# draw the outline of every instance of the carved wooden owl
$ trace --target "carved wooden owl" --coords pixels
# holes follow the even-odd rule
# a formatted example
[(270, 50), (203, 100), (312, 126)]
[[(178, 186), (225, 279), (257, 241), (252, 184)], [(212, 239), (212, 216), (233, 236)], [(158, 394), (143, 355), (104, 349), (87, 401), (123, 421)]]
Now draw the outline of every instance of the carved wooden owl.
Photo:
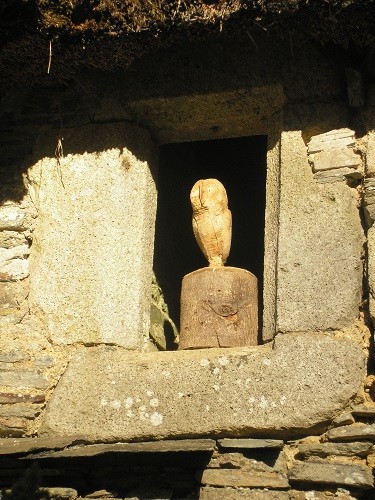
[(232, 220), (231, 212), (228, 208), (228, 201), (226, 191), (223, 185), (217, 179), (204, 179), (196, 182), (191, 190), (190, 197), (193, 211), (192, 224), (195, 237), (200, 248), (207, 259), (210, 267), (216, 267), (223, 266), (229, 254), (231, 244)]

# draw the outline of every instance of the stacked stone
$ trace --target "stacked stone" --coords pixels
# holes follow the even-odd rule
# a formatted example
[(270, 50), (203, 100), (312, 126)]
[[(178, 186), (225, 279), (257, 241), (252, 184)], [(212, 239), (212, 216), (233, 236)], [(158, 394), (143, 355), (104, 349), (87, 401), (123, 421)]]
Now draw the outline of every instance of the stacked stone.
[(44, 404), (45, 398), (44, 391), (48, 385), (48, 380), (41, 372), (53, 364), (52, 359), (40, 353), (36, 358), (32, 356), (32, 339), (30, 335), (22, 341), (22, 338), (29, 330), (21, 326), (28, 313), (28, 305), (27, 300), (29, 287), (28, 278), (29, 273), (28, 258), (30, 251), (30, 229), (32, 217), (26, 206), (21, 203), (6, 201), (0, 208), (0, 436), (21, 436), (27, 431), (29, 424), (40, 412)]
[(308, 156), (316, 181), (323, 183), (330, 183), (345, 180), (349, 178), (354, 179), (360, 179), (364, 176), (360, 168), (362, 163), (360, 155), (355, 152), (354, 149), (356, 143), (354, 131), (346, 128), (330, 131), (329, 132), (313, 136), (308, 144)]
[[(0, 452), (3, 456), (0, 467), (0, 486), (8, 489), (16, 477), (16, 484), (22, 483), (32, 472), (29, 464), (38, 461), (40, 474), (43, 478), (43, 487), (39, 490), (51, 499), (72, 500), (84, 498), (108, 499), (169, 498), (197, 498), (205, 500), (238, 500), (242, 499), (263, 500), (331, 500), (335, 498), (343, 500), (372, 499), (374, 491), (372, 470), (375, 464), (375, 407), (362, 405), (355, 408), (351, 414), (353, 424), (334, 427), (321, 436), (312, 436), (296, 441), (285, 442), (278, 439), (226, 438), (216, 441), (209, 439), (192, 439), (135, 443), (106, 443), (88, 444), (83, 437), (69, 438), (32, 438), (20, 440), (0, 440)], [(341, 422), (348, 421), (348, 414)]]

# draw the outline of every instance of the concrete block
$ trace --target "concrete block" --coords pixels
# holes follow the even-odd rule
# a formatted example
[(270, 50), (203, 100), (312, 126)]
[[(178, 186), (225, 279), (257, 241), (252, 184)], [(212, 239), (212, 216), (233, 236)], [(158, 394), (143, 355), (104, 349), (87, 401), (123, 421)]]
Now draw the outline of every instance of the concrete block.
[(320, 184), (315, 181), (308, 162), (305, 144), (300, 132), (287, 132), (282, 134), (281, 155), (281, 181), (277, 284), (277, 330), (281, 332), (338, 329), (352, 325), (358, 316), (362, 284), (362, 269), (361, 254), (364, 237), (357, 206), (358, 194), (356, 190), (342, 183)]
[[(153, 147), (147, 132), (134, 126), (114, 124), (82, 127), (76, 137), (70, 137), (64, 142), (65, 153), (73, 151), (58, 162), (55, 158), (44, 157), (28, 171), (28, 187), (29, 195), (38, 212), (30, 258), (30, 308), (32, 313), (46, 329), (52, 342), (59, 344), (83, 343), (87, 344), (106, 343), (116, 344), (132, 349), (140, 349), (148, 334), (149, 326), (154, 228), (156, 209), (156, 188), (151, 168)], [(44, 142), (38, 149), (43, 153)]]
[(315, 431), (343, 410), (359, 389), (363, 379), (365, 366), (363, 353), (359, 345), (317, 333), (313, 335), (294, 334), (278, 336), (273, 350), (271, 344), (255, 347), (149, 353), (138, 353), (108, 346), (93, 347), (79, 350), (68, 366), (47, 406), (39, 434), (49, 436), (66, 436), (80, 433), (91, 439), (112, 440), (142, 440), (221, 435), (241, 437), (285, 437), (308, 431)]

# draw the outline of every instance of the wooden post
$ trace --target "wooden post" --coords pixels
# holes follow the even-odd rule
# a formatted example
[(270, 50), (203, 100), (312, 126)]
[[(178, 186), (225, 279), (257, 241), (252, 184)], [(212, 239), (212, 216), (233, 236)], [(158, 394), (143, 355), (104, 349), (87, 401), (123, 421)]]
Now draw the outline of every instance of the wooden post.
[(207, 267), (195, 271), (183, 277), (181, 296), (181, 317), (179, 349), (188, 349), (214, 347), (232, 347), (254, 345), (258, 345), (258, 307), (257, 278), (247, 270), (233, 267)]

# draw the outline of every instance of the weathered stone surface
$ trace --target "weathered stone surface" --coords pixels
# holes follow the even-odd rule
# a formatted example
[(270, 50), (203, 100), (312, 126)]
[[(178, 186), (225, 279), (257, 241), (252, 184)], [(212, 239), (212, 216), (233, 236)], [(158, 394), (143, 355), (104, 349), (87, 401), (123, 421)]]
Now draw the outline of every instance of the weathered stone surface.
[(40, 394), (32, 395), (28, 394), (2, 393), (0, 391), (0, 404), (4, 404), (27, 403), (43, 403), (45, 400), (45, 394)]
[(218, 440), (220, 447), (225, 448), (240, 448), (247, 449), (268, 448), (272, 448), (281, 449), (284, 443), (282, 440), (264, 439), (235, 439), (226, 438)]
[[(100, 343), (112, 343), (132, 349), (140, 349), (148, 337), (152, 268), (154, 224), (156, 209), (156, 189), (149, 163), (153, 161), (153, 145), (146, 131), (135, 126), (121, 124), (82, 126), (79, 133), (70, 137), (64, 146), (67, 154), (57, 166), (56, 158), (45, 157), (28, 170), (28, 192), (38, 211), (30, 257), (30, 311), (45, 326), (52, 341), (61, 344), (80, 342), (91, 344)], [(37, 148), (36, 154), (44, 155), (43, 147), (50, 147), (52, 137), (48, 135)]]
[(23, 369), (10, 369), (8, 370), (0, 370), (0, 385), (8, 386), (18, 388), (31, 388), (44, 389), (48, 387), (49, 383), (46, 377), (42, 375), (35, 371)]
[(322, 185), (315, 182), (308, 162), (305, 143), (300, 132), (284, 132), (281, 139), (281, 180), (277, 291), (277, 330), (282, 332), (338, 329), (353, 325), (358, 316), (359, 305), (361, 300), (362, 276), (361, 254), (363, 241), (363, 235), (357, 203), (357, 192), (344, 184), (338, 183), (327, 185)]
[(26, 244), (25, 245), (21, 245), (11, 248), (0, 248), (0, 281), (15, 281), (25, 279), (29, 274), (29, 266), (28, 261), (26, 258), (30, 252), (30, 247)]
[(0, 353), (0, 363), (10, 363), (10, 364), (22, 361), (27, 361), (30, 359), (30, 355), (26, 352), (11, 350), (12, 351)]
[(49, 449), (60, 449), (70, 445), (74, 445), (85, 441), (82, 436), (71, 436), (66, 438), (40, 438), (4, 439), (0, 439), (0, 455), (21, 454), (38, 450)]
[(26, 217), (25, 211), (18, 206), (8, 205), (0, 207), (0, 230), (21, 231), (24, 229), (24, 224)]
[[(26, 300), (28, 293), (28, 281), (26, 278), (25, 280), (13, 282), (0, 282), (0, 320), (3, 324), (8, 323), (19, 323), (28, 310), (28, 305)], [(1, 358), (8, 356), (6, 352), (0, 354), (0, 361), (6, 361)]]
[(38, 492), (42, 495), (47, 495), (47, 498), (51, 500), (76, 500), (78, 497), (78, 491), (72, 488), (54, 487), (49, 487), (47, 488), (39, 488)]
[(345, 456), (356, 456), (354, 455), (365, 457), (372, 452), (373, 444), (370, 442), (352, 442), (350, 443), (332, 443), (310, 444), (299, 444), (298, 447), (299, 454), (307, 458), (314, 456), (325, 457), (330, 455)]
[(24, 418), (20, 418), (10, 417), (12, 418), (4, 417), (0, 417), (0, 437), (15, 437), (22, 436), (26, 432), (28, 425), (28, 420)]
[(373, 406), (360, 405), (356, 407), (352, 410), (352, 414), (356, 416), (363, 417), (371, 418), (375, 418), (375, 405)]
[(349, 425), (355, 422), (355, 420), (351, 413), (345, 413), (337, 417), (333, 420), (333, 424), (336, 426), (338, 426)]
[(88, 495), (85, 496), (85, 498), (101, 500), (99, 499), (113, 499), (116, 497), (115, 496), (112, 492), (102, 489), (103, 490), (98, 490), (88, 494)]
[(375, 218), (375, 178), (366, 178), (364, 181), (364, 189), (363, 204), (366, 223), (369, 228), (373, 225)]
[(328, 492), (327, 494), (324, 492), (312, 490), (304, 491), (300, 491), (292, 490), (288, 491), (290, 500), (332, 500), (332, 498), (338, 498), (341, 500), (357, 500), (352, 496), (348, 492), (346, 493), (339, 491), (339, 488), (336, 493)]
[(345, 407), (361, 385), (364, 374), (364, 357), (360, 347), (356, 344), (317, 333), (312, 336), (302, 334), (278, 335), (273, 350), (270, 344), (257, 347), (150, 353), (132, 353), (120, 348), (102, 347), (83, 349), (77, 352), (60, 381), (47, 407), (40, 433), (46, 435), (61, 435), (83, 434), (92, 438), (127, 440), (152, 438), (153, 439), (221, 434), (242, 436), (277, 435), (293, 435), (303, 429), (310, 429), (331, 419)]
[(328, 170), (322, 170), (315, 173), (314, 176), (315, 180), (321, 183), (331, 183), (336, 182), (345, 181), (350, 178), (351, 179), (362, 179), (363, 175), (362, 171), (347, 167), (339, 167), (334, 169)]
[(311, 154), (317, 153), (328, 150), (338, 148), (352, 147), (355, 143), (355, 133), (353, 130), (346, 128), (337, 129), (324, 133), (313, 136), (308, 144), (308, 153)]
[[(368, 273), (369, 299), (369, 307), (371, 319), (373, 324), (375, 324), (375, 226), (369, 228), (367, 234), (367, 242), (368, 260), (367, 264), (368, 268)], [(374, 215), (375, 218), (375, 212)]]
[(211, 458), (206, 468), (240, 469), (244, 471), (259, 472), (276, 472), (287, 473), (285, 458), (281, 452), (272, 467), (261, 460), (256, 460), (253, 458), (249, 458), (242, 453), (230, 452), (224, 453), (214, 453)]
[(375, 425), (367, 425), (358, 423), (353, 425), (340, 427), (332, 429), (327, 432), (325, 436), (326, 439), (332, 441), (344, 441), (367, 440), (375, 440)]
[(0, 231), (0, 247), (8, 249), (14, 247), (25, 244), (27, 244), (27, 241), (25, 235), (16, 231), (7, 231), (3, 230), (5, 231)]
[(329, 484), (345, 485), (349, 487), (370, 488), (375, 484), (370, 467), (354, 464), (328, 463), (300, 462), (294, 465), (290, 470), (288, 476), (290, 481), (293, 481), (306, 483)]
[(186, 440), (174, 440), (134, 443), (93, 444), (79, 445), (72, 447), (68, 447), (64, 450), (39, 452), (32, 455), (33, 458), (46, 458), (51, 457), (55, 458), (70, 457), (79, 457), (99, 455), (105, 453), (126, 453), (150, 453), (173, 452), (184, 452), (213, 451), (215, 445), (215, 441), (209, 439), (193, 440), (188, 439)]
[(368, 134), (368, 141), (366, 155), (366, 175), (370, 177), (375, 177), (375, 131), (371, 130)]
[(167, 143), (216, 139), (236, 136), (256, 134), (268, 132), (267, 125), (268, 120), (272, 121), (275, 113), (282, 107), (285, 99), (282, 85), (265, 85), (259, 88), (243, 89), (236, 91), (219, 92), (197, 95), (183, 95), (166, 99), (165, 97), (138, 100), (127, 103), (127, 107), (139, 118), (136, 118), (155, 134), (159, 143)]
[(241, 499), (264, 500), (289, 500), (289, 496), (287, 492), (279, 491), (272, 491), (252, 489), (216, 488), (214, 487), (204, 487), (200, 489), (199, 500), (234, 500)]
[(336, 148), (336, 147), (326, 151), (322, 151), (318, 153), (314, 154), (313, 161), (313, 173), (334, 169), (347, 168), (357, 169), (356, 168), (361, 165), (361, 157), (357, 154), (351, 149), (347, 148)]
[(198, 473), (196, 477), (203, 485), (220, 486), (245, 487), (260, 488), (265, 488), (284, 489), (289, 487), (288, 479), (280, 474), (269, 472), (262, 472), (258, 473), (254, 472), (244, 471), (237, 469), (205, 469), (202, 473)]
[(41, 409), (41, 405), (26, 403), (21, 403), (17, 404), (5, 405), (0, 406), (0, 417), (23, 417), (31, 419), (35, 417), (36, 415), (40, 413)]

